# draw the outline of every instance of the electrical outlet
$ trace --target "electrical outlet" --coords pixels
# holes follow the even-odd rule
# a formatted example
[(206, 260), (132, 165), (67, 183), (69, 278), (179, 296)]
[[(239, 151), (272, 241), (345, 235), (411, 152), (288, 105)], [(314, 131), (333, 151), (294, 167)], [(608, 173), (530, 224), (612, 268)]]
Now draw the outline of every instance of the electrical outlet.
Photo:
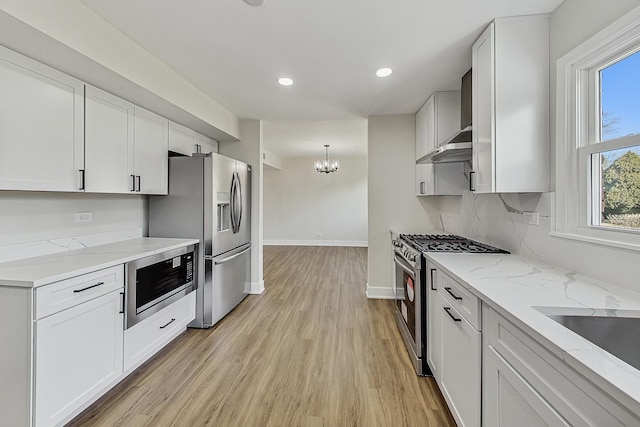
[(539, 213), (537, 212), (523, 212), (523, 215), (525, 223), (530, 225), (539, 226)]
[(86, 213), (75, 213), (75, 222), (78, 223), (85, 223), (92, 222), (92, 213), (88, 212), (84, 212)]

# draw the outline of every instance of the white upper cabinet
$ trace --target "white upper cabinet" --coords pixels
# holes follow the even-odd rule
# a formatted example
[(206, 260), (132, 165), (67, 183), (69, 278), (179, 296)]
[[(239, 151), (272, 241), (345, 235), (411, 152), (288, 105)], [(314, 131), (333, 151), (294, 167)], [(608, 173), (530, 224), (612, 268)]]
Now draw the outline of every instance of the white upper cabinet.
[(436, 118), (434, 102), (435, 103), (436, 94), (433, 94), (426, 102), (416, 114), (416, 159), (418, 159), (435, 147), (435, 134), (436, 130), (435, 121)]
[(62, 191), (68, 192), (82, 190), (81, 172), (84, 168), (84, 149), (83, 92), (84, 86), (82, 82), (0, 46), (0, 189), (9, 190)]
[(137, 191), (144, 194), (168, 194), (168, 138), (169, 120), (136, 106), (134, 109), (135, 113), (134, 136), (134, 163), (133, 173)]
[(204, 135), (197, 133), (196, 136), (196, 151), (197, 153), (199, 148), (199, 152), (207, 154), (212, 153), (218, 153), (218, 142)]
[(194, 131), (188, 128), (173, 122), (169, 122), (169, 150), (173, 152), (189, 156), (197, 152), (196, 141), (197, 133)]
[[(442, 143), (460, 129), (460, 91), (448, 91), (446, 92), (435, 92), (426, 102), (416, 115), (416, 161)], [(435, 195), (460, 195), (466, 187), (464, 176), (463, 163), (444, 163), (440, 164), (416, 164), (416, 196)]]
[(85, 189), (89, 192), (120, 193), (127, 193), (135, 191), (135, 177), (133, 173), (134, 143), (134, 105), (122, 99), (94, 87), (86, 86), (86, 129), (85, 146), (86, 178)]
[(472, 82), (473, 148), (471, 189), (479, 193), (528, 192), (548, 192), (549, 170), (548, 166), (549, 134), (549, 26), (547, 14), (523, 17), (495, 19), (472, 46)]
[(86, 192), (117, 193), (167, 194), (168, 176), (168, 120), (134, 105), (122, 99), (96, 88), (87, 86), (86, 91), (86, 136), (85, 140), (86, 162)]

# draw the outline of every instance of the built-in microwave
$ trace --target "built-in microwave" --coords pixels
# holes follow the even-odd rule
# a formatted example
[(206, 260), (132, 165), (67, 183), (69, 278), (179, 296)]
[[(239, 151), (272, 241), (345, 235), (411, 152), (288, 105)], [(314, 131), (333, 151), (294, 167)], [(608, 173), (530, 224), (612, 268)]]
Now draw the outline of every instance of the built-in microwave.
[(185, 247), (138, 259), (125, 264), (126, 286), (125, 307), (125, 330), (131, 327), (182, 297), (195, 290), (197, 282), (196, 278), (195, 245)]

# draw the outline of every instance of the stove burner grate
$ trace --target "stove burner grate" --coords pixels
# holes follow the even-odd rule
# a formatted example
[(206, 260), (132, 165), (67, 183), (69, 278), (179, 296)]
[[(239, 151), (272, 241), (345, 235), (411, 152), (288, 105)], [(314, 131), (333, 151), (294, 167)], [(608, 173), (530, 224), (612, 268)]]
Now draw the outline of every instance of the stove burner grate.
[(423, 235), (400, 235), (402, 239), (416, 249), (422, 251), (437, 252), (472, 253), (508, 253), (508, 252), (498, 248), (455, 235), (433, 234), (427, 234)]

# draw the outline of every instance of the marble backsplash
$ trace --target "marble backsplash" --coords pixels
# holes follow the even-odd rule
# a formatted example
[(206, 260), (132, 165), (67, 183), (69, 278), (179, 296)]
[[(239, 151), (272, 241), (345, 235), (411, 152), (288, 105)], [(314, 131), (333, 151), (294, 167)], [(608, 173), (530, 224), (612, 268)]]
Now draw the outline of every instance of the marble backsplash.
[[(467, 191), (461, 196), (447, 196), (439, 197), (440, 221), (441, 227), (447, 232), (461, 235), (505, 249), (514, 254), (529, 258), (545, 264), (562, 268), (574, 273), (597, 279), (640, 292), (640, 282), (636, 279), (638, 275), (638, 263), (640, 252), (550, 236), (549, 233), (555, 225), (555, 193), (475, 194)], [(539, 214), (539, 225), (528, 224), (525, 220), (525, 212), (535, 212)]]
[(101, 245), (125, 240), (143, 237), (143, 229), (140, 227), (77, 236), (30, 242), (6, 245), (0, 245), (0, 263), (26, 258), (35, 257)]

